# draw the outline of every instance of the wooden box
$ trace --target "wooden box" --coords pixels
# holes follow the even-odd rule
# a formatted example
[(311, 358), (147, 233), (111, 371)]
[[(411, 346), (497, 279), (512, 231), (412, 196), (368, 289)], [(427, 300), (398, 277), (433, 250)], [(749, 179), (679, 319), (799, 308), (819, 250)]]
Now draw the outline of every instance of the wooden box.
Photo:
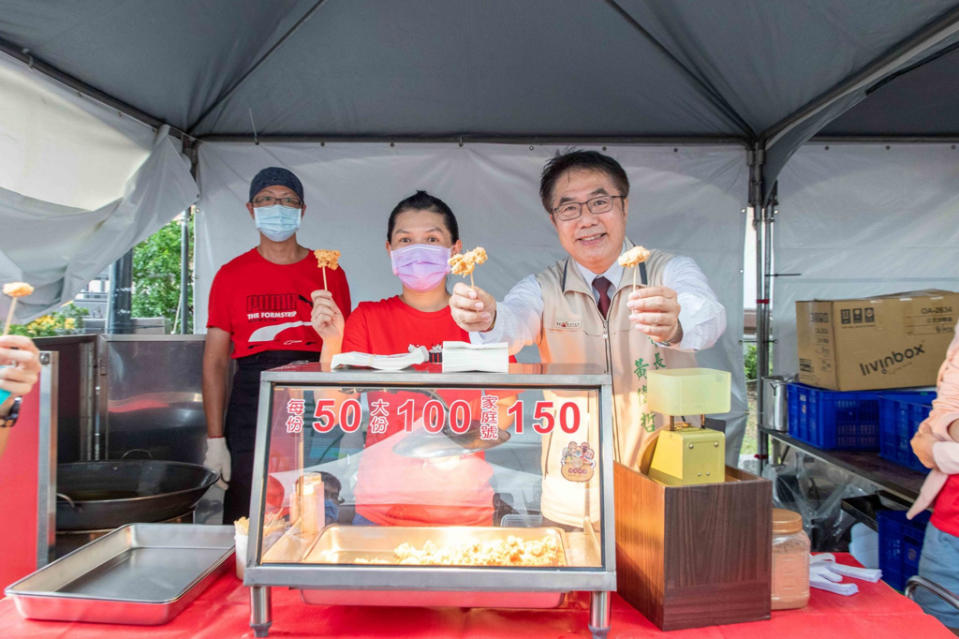
[(727, 466), (725, 483), (705, 485), (665, 486), (616, 462), (614, 470), (617, 574), (619, 594), (661, 629), (670, 630), (769, 619), (770, 609), (771, 549), (771, 482)]

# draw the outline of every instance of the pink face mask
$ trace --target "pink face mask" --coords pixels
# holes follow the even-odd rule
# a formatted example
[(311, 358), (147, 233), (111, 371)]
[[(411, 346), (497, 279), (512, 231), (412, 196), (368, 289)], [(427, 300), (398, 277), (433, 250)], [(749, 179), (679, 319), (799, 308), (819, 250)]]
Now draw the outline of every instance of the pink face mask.
[(418, 291), (425, 291), (431, 289), (444, 280), (446, 274), (450, 272), (450, 266), (448, 261), (450, 256), (450, 248), (446, 247), (423, 244), (415, 244), (390, 251), (393, 273), (400, 279), (407, 288)]

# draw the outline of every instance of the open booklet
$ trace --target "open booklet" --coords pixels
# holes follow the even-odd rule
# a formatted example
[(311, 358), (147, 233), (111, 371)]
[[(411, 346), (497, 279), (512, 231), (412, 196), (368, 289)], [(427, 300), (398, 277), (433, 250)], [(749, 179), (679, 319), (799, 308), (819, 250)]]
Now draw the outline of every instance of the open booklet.
[(507, 373), (509, 360), (508, 344), (504, 342), (485, 344), (475, 344), (459, 341), (444, 341), (442, 353), (442, 372), (478, 371)]
[(331, 361), (331, 370), (343, 367), (364, 367), (387, 371), (398, 371), (414, 365), (424, 363), (429, 360), (429, 354), (425, 346), (411, 347), (409, 352), (389, 355), (376, 355), (354, 351), (334, 355)]

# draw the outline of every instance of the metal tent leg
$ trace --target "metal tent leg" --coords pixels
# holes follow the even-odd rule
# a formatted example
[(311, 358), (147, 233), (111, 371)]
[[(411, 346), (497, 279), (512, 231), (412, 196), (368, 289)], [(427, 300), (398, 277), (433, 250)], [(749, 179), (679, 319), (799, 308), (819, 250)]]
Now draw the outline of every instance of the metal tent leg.
[(266, 586), (252, 586), (250, 589), (250, 607), (251, 611), (250, 626), (254, 631), (255, 637), (267, 637), (272, 624), (271, 591), (270, 587)]
[(611, 612), (610, 603), (610, 593), (606, 591), (594, 592), (591, 595), (589, 630), (592, 634), (593, 639), (605, 639), (609, 633), (610, 627)]

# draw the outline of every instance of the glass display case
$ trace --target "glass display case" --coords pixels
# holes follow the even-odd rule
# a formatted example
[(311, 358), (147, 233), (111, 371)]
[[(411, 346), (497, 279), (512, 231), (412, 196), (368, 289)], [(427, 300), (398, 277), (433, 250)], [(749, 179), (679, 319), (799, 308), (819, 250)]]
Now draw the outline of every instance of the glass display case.
[(609, 591), (616, 590), (613, 503), (611, 387), (608, 374), (582, 367), (511, 364), (509, 373), (442, 373), (439, 366), (395, 372), (350, 369), (330, 372), (314, 364), (277, 368), (262, 374), (245, 584), (251, 587), (251, 625), (258, 636), (266, 636), (271, 623), (269, 586), (301, 588), (306, 603), (337, 604), (512, 607), (556, 607), (572, 591), (592, 591), (590, 627), (598, 637), (608, 629)]

